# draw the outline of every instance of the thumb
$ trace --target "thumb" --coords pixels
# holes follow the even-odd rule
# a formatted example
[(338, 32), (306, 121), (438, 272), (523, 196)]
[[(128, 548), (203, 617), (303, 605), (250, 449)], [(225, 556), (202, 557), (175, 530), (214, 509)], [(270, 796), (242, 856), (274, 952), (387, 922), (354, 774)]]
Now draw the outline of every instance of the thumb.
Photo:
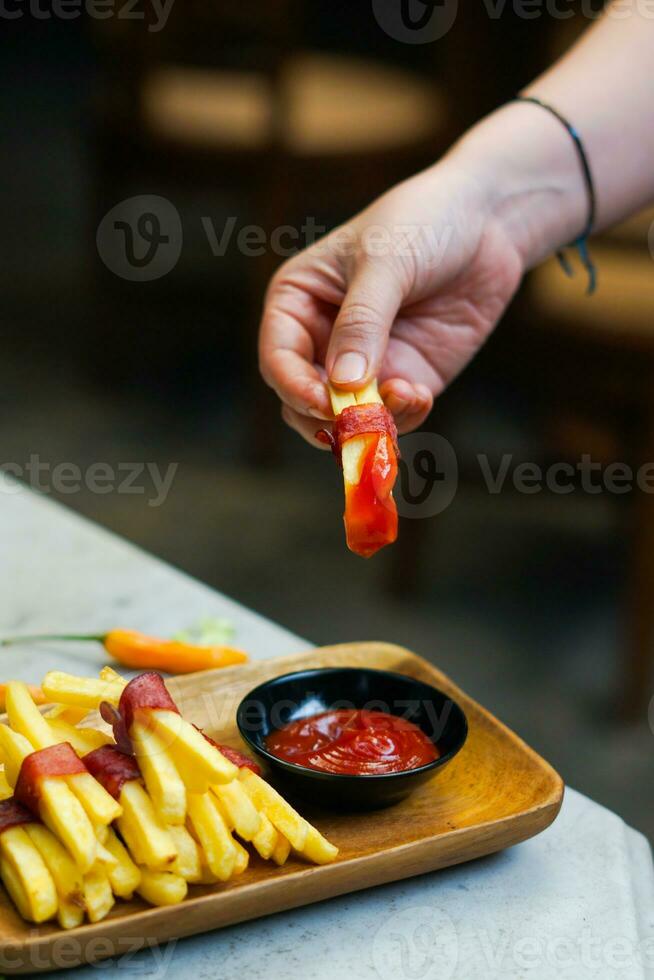
[(333, 384), (362, 386), (377, 376), (386, 348), (391, 328), (403, 299), (401, 284), (391, 268), (380, 262), (368, 262), (358, 269), (351, 283), (333, 327), (325, 363), (329, 379)]

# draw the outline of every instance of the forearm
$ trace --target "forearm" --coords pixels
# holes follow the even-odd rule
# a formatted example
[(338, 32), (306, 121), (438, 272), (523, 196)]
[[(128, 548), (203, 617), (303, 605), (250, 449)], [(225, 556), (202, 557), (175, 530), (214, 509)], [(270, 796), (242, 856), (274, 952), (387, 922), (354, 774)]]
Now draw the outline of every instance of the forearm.
[[(649, 202), (654, 195), (654, 11), (639, 12), (637, 0), (619, 0), (564, 58), (525, 89), (525, 95), (534, 95), (553, 106), (576, 127), (582, 139), (593, 174), (597, 200), (596, 230), (602, 229)], [(499, 110), (476, 126), (453, 150), (446, 163), (462, 168), (486, 185), (491, 212), (501, 218), (516, 242), (527, 268), (556, 249), (575, 239), (583, 231), (588, 215), (588, 197), (577, 152), (569, 134), (553, 116), (534, 104), (513, 103)]]

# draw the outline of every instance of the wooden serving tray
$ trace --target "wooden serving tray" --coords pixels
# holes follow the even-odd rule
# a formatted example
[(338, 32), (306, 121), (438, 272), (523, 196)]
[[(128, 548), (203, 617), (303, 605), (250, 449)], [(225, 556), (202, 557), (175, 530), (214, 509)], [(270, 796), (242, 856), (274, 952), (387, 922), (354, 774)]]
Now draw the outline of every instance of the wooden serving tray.
[(365, 813), (343, 814), (314, 811), (299, 803), (297, 808), (341, 849), (336, 863), (318, 867), (291, 858), (282, 868), (253, 856), (247, 871), (226, 884), (189, 887), (189, 896), (182, 905), (154, 908), (140, 901), (118, 902), (106, 920), (67, 931), (49, 924), (37, 927), (23, 921), (0, 888), (0, 974), (33, 973), (91, 962), (175, 938), (187, 936), (474, 859), (528, 839), (552, 824), (560, 809), (564, 783), (555, 771), (520, 739), (464, 693), (431, 664), (399, 646), (371, 642), (331, 646), (288, 657), (178, 677), (167, 682), (183, 714), (225, 744), (243, 748), (235, 723), (235, 711), (242, 697), (263, 680), (294, 670), (328, 666), (355, 666), (394, 670), (430, 683), (451, 695), (464, 709), (470, 726), (467, 742), (456, 758), (404, 801), (388, 809)]

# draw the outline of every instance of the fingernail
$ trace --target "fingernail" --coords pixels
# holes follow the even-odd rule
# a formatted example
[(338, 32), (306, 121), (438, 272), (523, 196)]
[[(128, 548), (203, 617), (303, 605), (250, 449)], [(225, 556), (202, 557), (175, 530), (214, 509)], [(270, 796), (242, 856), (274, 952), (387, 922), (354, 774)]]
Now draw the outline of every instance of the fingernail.
[(365, 377), (367, 369), (367, 359), (363, 354), (356, 352), (351, 351), (342, 353), (338, 356), (332, 369), (330, 376), (334, 382), (342, 384), (361, 381)]

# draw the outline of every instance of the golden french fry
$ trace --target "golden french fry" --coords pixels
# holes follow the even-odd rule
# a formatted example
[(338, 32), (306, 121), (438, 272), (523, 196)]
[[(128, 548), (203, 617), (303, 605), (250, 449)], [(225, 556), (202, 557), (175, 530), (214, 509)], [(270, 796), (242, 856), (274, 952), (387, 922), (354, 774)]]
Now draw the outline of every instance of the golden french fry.
[(266, 860), (271, 858), (276, 847), (280, 836), (275, 828), (264, 812), (260, 812), (260, 827), (259, 831), (252, 840), (252, 844), (262, 858)]
[[(56, 722), (52, 723), (42, 716), (34, 703), (27, 687), (23, 682), (12, 681), (7, 684), (6, 701), (8, 720), (13, 730), (26, 738), (37, 751), (56, 744), (60, 741), (55, 733)], [(120, 814), (120, 807), (110, 794), (88, 773), (78, 773), (63, 777), (69, 787), (79, 800), (92, 821), (99, 824), (108, 824)]]
[(18, 681), (10, 681), (6, 688), (6, 708), (9, 724), (14, 731), (24, 736), (35, 750), (43, 749), (56, 744), (58, 740), (51, 730), (48, 722), (41, 714), (33, 701), (26, 684)]
[(108, 825), (120, 815), (122, 811), (120, 805), (90, 773), (76, 773), (63, 778), (81, 803), (91, 822), (98, 825)]
[(50, 721), (59, 721), (68, 723), (76, 726), (89, 712), (87, 708), (58, 703), (51, 706), (44, 711), (43, 716)]
[(278, 838), (272, 853), (271, 856), (272, 860), (279, 866), (284, 865), (289, 856), (291, 849), (291, 843), (283, 835), (278, 833)]
[(188, 882), (197, 883), (202, 880), (202, 856), (199, 845), (185, 826), (171, 825), (168, 829), (177, 850), (177, 857), (170, 867), (170, 871), (183, 878)]
[(236, 851), (236, 857), (233, 874), (238, 875), (245, 871), (249, 863), (249, 854), (245, 847), (236, 840), (233, 839), (233, 844)]
[(49, 829), (40, 823), (32, 823), (24, 826), (25, 831), (40, 854), (54, 882), (56, 890), (61, 901), (71, 904), (83, 905), (83, 894), (82, 875), (77, 865), (67, 850)]
[(140, 883), (141, 872), (130, 856), (128, 851), (110, 827), (105, 844), (107, 850), (115, 860), (115, 867), (106, 870), (112, 890), (116, 896), (125, 899), (130, 898)]
[(98, 844), (93, 827), (82, 805), (62, 777), (49, 777), (42, 780), (40, 784), (40, 799), (39, 812), (42, 820), (68, 850), (83, 874), (91, 870), (96, 860)]
[(201, 869), (201, 875), (199, 879), (198, 883), (203, 884), (213, 884), (217, 883), (220, 879), (213, 873), (206, 863), (203, 863)]
[(172, 825), (183, 825), (186, 814), (186, 787), (171, 757), (161, 739), (146, 726), (138, 722), (133, 722), (130, 735), (134, 749), (145, 784), (156, 810), (164, 823)]
[(0, 801), (10, 798), (13, 794), (13, 790), (8, 781), (5, 773), (4, 769), (0, 769)]
[[(106, 847), (104, 843), (97, 840), (97, 850), (96, 863), (93, 869), (101, 870), (108, 875), (117, 865), (117, 859)], [(105, 841), (108, 839), (108, 833), (105, 837)]]
[(138, 894), (145, 900), (151, 904), (157, 906), (176, 904), (184, 900), (188, 892), (187, 882), (181, 876), (168, 872), (156, 872), (142, 867), (141, 872), (141, 880), (137, 890)]
[(165, 746), (189, 792), (198, 793), (205, 793), (211, 784), (216, 783), (220, 784), (228, 782), (235, 777), (238, 771), (236, 767), (220, 753), (218, 749), (205, 739), (201, 732), (174, 711), (159, 709), (154, 709), (149, 714), (150, 729), (158, 736)]
[(72, 929), (82, 924), (84, 917), (84, 908), (71, 902), (60, 900), (57, 915), (57, 921), (60, 927), (64, 929)]
[(153, 870), (167, 870), (178, 855), (172, 838), (168, 830), (156, 813), (152, 801), (141, 784), (137, 780), (125, 782), (119, 799), (124, 812), (117, 822), (118, 828), (129, 849), (137, 862)]
[(324, 864), (332, 862), (338, 856), (338, 848), (325, 839), (315, 827), (309, 826), (304, 846), (301, 851), (302, 855), (317, 864)]
[[(341, 459), (344, 481), (355, 485), (359, 483), (367, 445), (365, 436), (359, 436), (346, 440), (342, 447)], [(381, 403), (382, 400), (378, 392), (377, 383), (374, 379), (365, 388), (358, 392), (348, 392), (335, 389), (330, 386), (329, 390), (332, 407), (335, 415), (339, 415), (345, 408), (358, 404)]]
[(23, 736), (13, 731), (6, 724), (0, 724), (0, 747), (3, 755), (5, 767), (5, 776), (10, 786), (14, 787), (24, 758), (33, 751), (31, 743)]
[(221, 806), (221, 811), (229, 828), (235, 830), (244, 840), (252, 841), (259, 831), (261, 822), (259, 814), (240, 781), (236, 779), (229, 783), (221, 785), (214, 785), (210, 788), (216, 796)]
[(11, 864), (0, 854), (0, 876), (7, 891), (22, 918), (28, 921), (34, 921), (32, 917), (32, 909), (26, 892), (18, 875)]
[(57, 893), (53, 879), (40, 853), (26, 832), (25, 826), (13, 826), (0, 834), (0, 855), (11, 866), (22, 887), (30, 912), (28, 918), (35, 922), (42, 922), (56, 915), (58, 904)]
[(87, 915), (90, 922), (97, 922), (102, 920), (114, 905), (114, 898), (108, 876), (105, 871), (95, 868), (84, 875), (83, 883), (84, 899)]
[(242, 767), (239, 771), (239, 777), (247, 793), (259, 812), (264, 812), (271, 822), (290, 842), (295, 849), (301, 851), (305, 842), (309, 825), (271, 785), (249, 769)]
[(114, 683), (126, 686), (127, 680), (109, 665), (105, 665), (100, 671), (99, 675), (100, 679), (106, 682)]
[(97, 840), (102, 844), (105, 844), (108, 834), (109, 830), (109, 826), (105, 824), (94, 824), (93, 827)]
[(196, 835), (204, 852), (206, 862), (211, 871), (222, 881), (227, 881), (233, 873), (236, 861), (236, 847), (212, 794), (208, 793), (200, 794), (188, 793), (188, 815)]
[(67, 742), (72, 745), (77, 754), (82, 756), (103, 745), (112, 743), (110, 736), (96, 729), (87, 727), (81, 728), (64, 720), (48, 718), (48, 725), (57, 742)]
[(102, 701), (107, 701), (113, 704), (118, 705), (124, 684), (113, 680), (107, 681), (93, 678), (79, 677), (58, 671), (50, 671), (44, 677), (42, 686), (45, 696), (51, 701), (88, 709), (97, 709)]

